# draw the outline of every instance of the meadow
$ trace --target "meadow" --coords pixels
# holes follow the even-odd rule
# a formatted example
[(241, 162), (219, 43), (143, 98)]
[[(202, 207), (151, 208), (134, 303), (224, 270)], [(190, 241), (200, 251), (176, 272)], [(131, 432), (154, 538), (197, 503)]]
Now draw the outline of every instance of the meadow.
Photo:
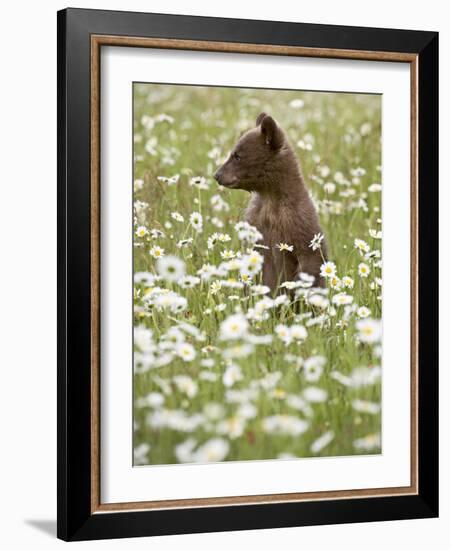
[[(381, 452), (381, 97), (370, 95), (141, 84), (134, 84), (134, 465), (372, 454)], [(306, 275), (289, 283), (274, 296), (261, 282), (261, 264), (257, 232), (242, 221), (249, 194), (219, 187), (212, 177), (242, 132), (252, 127), (260, 111), (270, 113), (284, 129), (299, 158), (304, 178), (317, 208), (328, 243), (329, 264), (322, 266), (327, 288), (317, 289)], [(320, 236), (310, 246), (320, 246)], [(253, 272), (245, 268), (253, 261)]]

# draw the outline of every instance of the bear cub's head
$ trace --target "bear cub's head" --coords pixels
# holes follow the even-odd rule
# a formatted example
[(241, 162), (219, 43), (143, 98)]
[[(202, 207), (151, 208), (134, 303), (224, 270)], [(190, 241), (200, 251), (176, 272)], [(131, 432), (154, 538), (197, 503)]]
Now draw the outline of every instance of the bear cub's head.
[(226, 161), (217, 171), (214, 176), (218, 183), (227, 188), (251, 191), (262, 191), (266, 185), (269, 175), (277, 165), (280, 154), (287, 142), (284, 133), (273, 118), (265, 113), (261, 113), (256, 120), (256, 127), (244, 133), (234, 147)]

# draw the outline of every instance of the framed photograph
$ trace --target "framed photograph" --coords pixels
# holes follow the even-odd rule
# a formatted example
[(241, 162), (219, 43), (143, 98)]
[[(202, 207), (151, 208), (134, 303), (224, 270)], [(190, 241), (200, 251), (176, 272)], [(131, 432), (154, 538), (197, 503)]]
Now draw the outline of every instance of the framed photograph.
[(437, 284), (438, 118), (438, 34), (429, 32), (74, 9), (58, 12), (58, 310), (58, 537), (76, 540), (433, 517), (438, 515), (438, 288)]

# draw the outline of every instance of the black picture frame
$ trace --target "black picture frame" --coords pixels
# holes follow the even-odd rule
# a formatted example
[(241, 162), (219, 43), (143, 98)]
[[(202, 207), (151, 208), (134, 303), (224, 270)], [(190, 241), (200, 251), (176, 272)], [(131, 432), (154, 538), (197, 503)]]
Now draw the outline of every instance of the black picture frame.
[[(78, 9), (67, 9), (58, 12), (58, 367), (58, 510), (57, 537), (66, 540), (79, 540), (267, 528), (436, 517), (438, 511), (438, 33), (430, 32), (184, 16)], [(93, 34), (275, 45), (333, 49), (412, 53), (418, 55), (418, 279), (418, 312), (419, 356), (418, 397), (418, 494), (403, 496), (224, 506), (93, 513), (91, 507), (91, 362), (90, 316), (91, 312), (90, 189), (90, 58), (91, 38)]]

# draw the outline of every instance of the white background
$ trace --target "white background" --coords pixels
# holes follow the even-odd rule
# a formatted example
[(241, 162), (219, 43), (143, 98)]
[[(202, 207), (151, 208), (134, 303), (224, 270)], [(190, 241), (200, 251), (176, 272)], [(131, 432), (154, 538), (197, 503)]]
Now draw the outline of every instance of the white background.
[[(45, 549), (64, 544), (54, 539), (56, 507), (56, 139), (56, 10), (65, 7), (65, 3), (49, 0), (43, 4), (25, 1), (3, 7), (1, 41), (0, 136), (0, 209), (2, 256), (0, 312), (2, 324), (0, 406), (1, 429), (0, 508), (2, 546), (9, 549), (28, 547)], [(440, 30), (441, 101), (441, 213), (449, 201), (450, 167), (445, 163), (450, 146), (448, 98), (450, 94), (450, 22), (442, 1), (398, 3), (382, 0), (375, 2), (323, 0), (319, 3), (299, 3), (288, 0), (249, 2), (233, 0), (222, 3), (197, 0), (188, 4), (184, 0), (76, 2), (78, 7), (132, 10), (353, 25)], [(447, 548), (450, 535), (450, 484), (448, 464), (450, 460), (449, 402), (446, 391), (450, 382), (448, 349), (441, 345), (441, 518), (432, 520), (300, 528), (252, 532), (211, 534), (122, 541), (105, 541), (83, 544), (83, 548), (105, 547), (109, 548), (148, 547), (150, 543), (154, 549), (200, 549), (256, 546), (261, 548), (310, 546), (316, 548), (376, 549), (401, 545), (413, 550), (432, 545), (435, 549)], [(450, 217), (441, 215), (441, 275), (448, 274), (448, 240)], [(450, 329), (446, 316), (449, 299), (448, 283), (441, 285), (441, 335), (444, 343)]]
[[(112, 47), (102, 53), (101, 91), (102, 95), (102, 209), (110, 214), (102, 220), (102, 280), (101, 433), (101, 501), (105, 503), (242, 495), (269, 494), (402, 486), (410, 485), (410, 356), (408, 352), (410, 343), (410, 287), (409, 283), (410, 244), (410, 70), (407, 64), (348, 60), (334, 60), (270, 56), (140, 49)], [(132, 441), (132, 341), (122, 337), (132, 333), (132, 275), (130, 214), (132, 210), (130, 187), (122, 184), (130, 179), (132, 160), (130, 137), (132, 133), (131, 84), (133, 80), (168, 82), (175, 75), (178, 83), (226, 85), (382, 93), (383, 163), (383, 395), (382, 455), (355, 457), (309, 458), (305, 460), (224, 462), (220, 464), (131, 467), (131, 446), (123, 443)], [(408, 281), (398, 287), (398, 279)]]

